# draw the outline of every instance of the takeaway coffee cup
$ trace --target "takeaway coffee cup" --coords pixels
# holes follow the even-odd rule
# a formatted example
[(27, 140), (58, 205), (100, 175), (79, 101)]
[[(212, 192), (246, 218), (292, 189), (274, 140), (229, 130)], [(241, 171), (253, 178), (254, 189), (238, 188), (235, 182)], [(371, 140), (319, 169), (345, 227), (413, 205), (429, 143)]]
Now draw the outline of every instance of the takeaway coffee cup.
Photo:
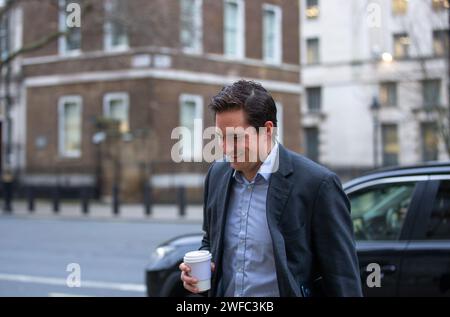
[(199, 251), (195, 251), (187, 252), (184, 257), (184, 263), (188, 265), (191, 269), (190, 275), (198, 280), (197, 287), (200, 293), (210, 289), (211, 285), (211, 254), (209, 251), (201, 250)]

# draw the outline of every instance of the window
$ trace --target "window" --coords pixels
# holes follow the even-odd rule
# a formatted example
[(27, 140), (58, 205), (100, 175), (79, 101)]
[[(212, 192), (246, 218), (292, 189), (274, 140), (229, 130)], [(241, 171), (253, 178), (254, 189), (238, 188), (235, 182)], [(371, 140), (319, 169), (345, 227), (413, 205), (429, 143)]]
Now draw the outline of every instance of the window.
[(382, 124), (382, 134), (383, 156), (383, 165), (386, 166), (394, 165), (398, 165), (399, 145), (398, 140), (398, 136), (397, 125), (393, 124)]
[(450, 240), (450, 181), (441, 181), (437, 195), (434, 203), (432, 209), (430, 218), (428, 224), (426, 235), (426, 239), (431, 240)]
[(433, 31), (433, 51), (435, 56), (437, 56), (441, 57), (446, 55), (449, 48), (448, 47), (448, 43), (449, 39), (448, 34), (449, 30), (436, 30), (438, 31)]
[(104, 48), (109, 51), (116, 50), (123, 50), (128, 49), (128, 36), (125, 22), (126, 14), (126, 7), (127, 3), (125, 1), (117, 0), (106, 0), (105, 5), (104, 43)]
[(306, 94), (308, 111), (311, 112), (320, 112), (321, 108), (321, 87), (309, 87), (311, 88), (306, 88)]
[(82, 115), (82, 101), (80, 96), (66, 96), (60, 98), (58, 106), (58, 114), (59, 122), (58, 126), (59, 148), (59, 154), (64, 157), (80, 157), (81, 155)]
[(424, 162), (429, 161), (436, 161), (438, 158), (438, 142), (437, 127), (435, 123), (422, 123), (421, 127), (422, 143), (422, 158)]
[(319, 132), (318, 128), (314, 127), (310, 128), (306, 128), (305, 130), (306, 148), (306, 156), (312, 160), (316, 161), (317, 163), (319, 160)]
[(10, 49), (10, 44), (8, 40), (8, 31), (9, 17), (6, 13), (1, 17), (0, 22), (0, 57), (3, 61), (4, 60), (8, 57)]
[(306, 15), (307, 19), (317, 19), (320, 13), (319, 8), (318, 0), (306, 0)]
[(281, 103), (276, 103), (277, 113), (277, 132), (278, 134), (277, 139), (279, 142), (279, 143), (283, 144), (283, 118), (284, 120), (283, 113), (283, 107)]
[(319, 48), (319, 39), (317, 38), (309, 38), (311, 39), (307, 39), (306, 48), (307, 46), (307, 57), (306, 55), (307, 60), (307, 64), (316, 64), (320, 62), (320, 58), (319, 53), (320, 55)]
[(202, 157), (202, 147), (203, 143), (202, 136), (202, 126), (195, 126), (195, 120), (203, 120), (203, 100), (202, 96), (196, 95), (187, 95), (185, 94), (180, 96), (180, 126), (188, 129), (190, 133), (191, 138), (183, 138), (181, 142), (182, 142), (181, 156), (187, 161), (194, 159), (195, 160)]
[(407, 58), (409, 55), (409, 49), (410, 41), (409, 36), (405, 33), (401, 33), (403, 34), (395, 34), (394, 37), (394, 57), (397, 58)]
[(449, 0), (432, 0), (432, 6), (435, 11), (445, 10), (450, 8)]
[(121, 133), (125, 133), (129, 131), (129, 97), (127, 93), (109, 93), (104, 96), (103, 105), (104, 113), (105, 117), (119, 121), (119, 130)]
[(180, 4), (181, 4), (180, 12), (180, 23), (181, 27), (180, 34), (180, 39), (182, 47), (185, 51), (189, 52), (200, 53), (202, 50), (202, 0), (182, 0)]
[(381, 83), (380, 88), (379, 95), (380, 93), (380, 104), (383, 106), (396, 106), (397, 104), (397, 87), (396, 83), (390, 82), (383, 82), (385, 83)]
[(402, 229), (413, 194), (415, 183), (411, 182), (403, 183), (392, 183), (376, 185), (368, 188), (365, 188), (349, 194), (349, 198), (352, 212), (351, 215), (353, 223), (356, 240), (365, 240), (369, 241), (378, 240), (398, 240)]
[(408, 0), (392, 0), (392, 12), (397, 15), (401, 15), (406, 14), (408, 7)]
[[(65, 32), (66, 34), (59, 37), (58, 44), (59, 54), (71, 55), (80, 53), (81, 48), (81, 27), (68, 27), (66, 21), (67, 16), (68, 12), (66, 12), (66, 0), (59, 0), (59, 32)], [(73, 0), (69, 2), (74, 2)]]
[(244, 57), (244, 42), (245, 44), (244, 35), (244, 2), (241, 0), (225, 0), (224, 7), (224, 52), (226, 56), (240, 58)]
[(436, 80), (424, 80), (422, 83), (422, 90), (423, 104), (425, 108), (434, 107), (440, 106), (440, 94), (441, 82), (442, 81), (434, 79)]
[(280, 7), (276, 6), (270, 5), (265, 4), (263, 10), (263, 57), (266, 62), (273, 63), (280, 63), (282, 58), (281, 57), (282, 46), (281, 15), (281, 11)]

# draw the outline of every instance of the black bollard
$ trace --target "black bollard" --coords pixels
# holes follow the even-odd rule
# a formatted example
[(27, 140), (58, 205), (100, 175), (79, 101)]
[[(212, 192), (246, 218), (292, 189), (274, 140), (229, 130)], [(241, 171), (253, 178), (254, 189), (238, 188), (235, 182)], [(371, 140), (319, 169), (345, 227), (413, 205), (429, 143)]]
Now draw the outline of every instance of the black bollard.
[(119, 189), (117, 184), (114, 184), (113, 187), (112, 191), (113, 195), (113, 204), (112, 202), (113, 214), (114, 216), (118, 216), (119, 214), (120, 205), (119, 196)]
[(59, 213), (60, 209), (60, 193), (59, 186), (58, 184), (54, 186), (53, 191), (52, 203), (53, 205), (53, 211), (56, 215), (56, 213)]
[(186, 213), (186, 201), (185, 188), (184, 186), (180, 186), (178, 189), (177, 201), (178, 201), (179, 216), (184, 217)]
[(89, 192), (89, 188), (87, 187), (83, 187), (81, 190), (81, 196), (82, 212), (84, 215), (88, 215), (89, 213), (89, 199), (90, 197)]
[(144, 204), (145, 214), (146, 216), (150, 216), (152, 211), (152, 202), (151, 187), (148, 181), (146, 181), (144, 185)]
[(28, 211), (31, 212), (29, 213), (34, 212), (35, 208), (34, 198), (34, 194), (32, 186), (27, 186), (26, 193), (27, 193)]
[(12, 213), (12, 194), (13, 190), (12, 186), (13, 186), (12, 180), (8, 179), (10, 178), (5, 177), (4, 180), (3, 184), (4, 194), (4, 211), (7, 213)]

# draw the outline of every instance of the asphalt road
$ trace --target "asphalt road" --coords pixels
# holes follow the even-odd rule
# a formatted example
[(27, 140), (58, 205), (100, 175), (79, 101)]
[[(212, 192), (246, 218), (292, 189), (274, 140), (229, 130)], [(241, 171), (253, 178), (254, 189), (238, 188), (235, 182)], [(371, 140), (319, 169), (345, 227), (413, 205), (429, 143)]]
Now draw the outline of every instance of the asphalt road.
[[(28, 218), (0, 215), (0, 296), (145, 296), (144, 269), (150, 257), (151, 251), (160, 243), (174, 236), (185, 233), (196, 233), (201, 231), (201, 223), (175, 223), (159, 222), (76, 219)], [(66, 271), (69, 263), (77, 263), (80, 267), (81, 287), (68, 287), (66, 281), (71, 272)]]

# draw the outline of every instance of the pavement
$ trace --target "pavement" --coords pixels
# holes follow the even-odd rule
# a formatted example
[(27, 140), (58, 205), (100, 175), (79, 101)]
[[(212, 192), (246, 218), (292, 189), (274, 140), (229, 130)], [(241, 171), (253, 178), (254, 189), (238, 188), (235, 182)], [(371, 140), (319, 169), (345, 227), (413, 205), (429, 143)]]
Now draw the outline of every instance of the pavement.
[[(119, 215), (114, 215), (112, 211), (112, 206), (110, 203), (94, 202), (90, 202), (89, 207), (89, 214), (86, 215), (82, 213), (82, 208), (80, 202), (74, 201), (61, 201), (60, 206), (60, 211), (56, 214), (54, 213), (51, 201), (47, 200), (35, 200), (35, 210), (32, 212), (28, 211), (28, 206), (26, 200), (15, 200), (12, 204), (12, 215), (20, 217), (45, 218), (75, 219), (82, 218), (96, 220), (104, 220), (147, 221), (183, 222), (188, 223), (201, 223), (203, 218), (203, 211), (201, 205), (188, 205), (184, 216), (179, 216), (179, 210), (177, 205), (169, 205), (157, 204), (152, 206), (151, 214), (146, 216), (143, 204), (121, 204)], [(4, 210), (1, 210), (0, 213), (6, 214)]]

